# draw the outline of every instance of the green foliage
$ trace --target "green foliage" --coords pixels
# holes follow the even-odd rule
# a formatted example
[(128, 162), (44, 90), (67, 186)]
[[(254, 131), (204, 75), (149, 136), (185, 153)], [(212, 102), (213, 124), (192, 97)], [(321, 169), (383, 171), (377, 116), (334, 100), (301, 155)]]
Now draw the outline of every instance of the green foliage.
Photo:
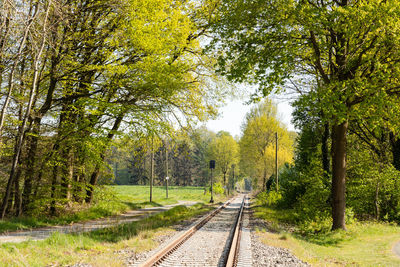
[[(216, 183), (214, 183), (213, 186), (213, 193), (216, 194), (220, 195), (224, 194), (225, 191), (223, 186), (222, 183), (218, 182)], [(211, 185), (209, 189), (210, 191), (211, 189)]]
[(323, 173), (317, 173), (312, 169), (308, 172), (307, 172), (300, 176), (301, 183), (305, 190), (303, 194), (297, 198), (297, 202), (294, 206), (297, 216), (298, 220), (304, 225), (304, 227), (319, 231), (318, 227), (323, 227), (326, 229), (330, 229), (329, 225), (331, 222), (330, 190), (323, 182)]
[(275, 135), (277, 132), (279, 145), (278, 154), (278, 168), (286, 162), (292, 162), (293, 145), (293, 141), (286, 128), (280, 121), (277, 115), (277, 108), (275, 103), (268, 99), (266, 99), (257, 105), (248, 113), (242, 126), (243, 134), (240, 140), (240, 155), (241, 159), (240, 164), (242, 172), (246, 175), (252, 177), (253, 181), (253, 188), (256, 190), (261, 188), (264, 189), (267, 177), (274, 173), (275, 157)]
[[(353, 209), (355, 216), (361, 219), (371, 219), (373, 218), (388, 221), (393, 221), (400, 222), (400, 195), (399, 191), (400, 185), (400, 172), (394, 168), (391, 164), (384, 164), (376, 160), (376, 156), (369, 150), (359, 146), (358, 150), (355, 149), (350, 151), (351, 157), (349, 161), (348, 182), (348, 205)], [(353, 145), (358, 144), (355, 141)]]
[[(295, 88), (296, 93), (301, 95), (297, 105), (310, 112), (312, 116), (319, 118), (316, 126), (331, 126), (333, 165), (336, 169), (332, 171), (333, 227), (345, 229), (344, 220), (346, 201), (346, 170), (346, 142), (348, 125), (357, 124), (362, 126), (358, 134), (365, 137), (365, 142), (375, 146), (376, 142), (368, 138), (371, 134), (384, 129), (398, 134), (400, 113), (399, 96), (399, 82), (400, 38), (400, 1), (326, 1), (266, 1), (258, 0), (250, 1), (242, 0), (236, 1), (222, 0), (214, 26), (216, 38), (211, 46), (219, 52), (219, 72), (236, 82), (248, 81), (258, 84), (260, 89), (256, 99), (274, 92), (279, 92), (286, 88)], [(388, 164), (388, 160), (383, 160), (384, 149), (374, 147), (379, 151), (380, 163)], [(327, 157), (323, 156), (325, 173), (319, 178), (329, 175)], [(328, 154), (326, 135), (321, 149), (324, 155)], [(306, 192), (306, 199), (318, 199), (319, 197)], [(310, 175), (318, 177), (318, 172)], [(376, 198), (376, 206), (381, 201)], [(311, 160), (303, 156), (304, 161)]]
[(263, 191), (257, 195), (257, 198), (262, 205), (271, 206), (275, 206), (279, 203), (278, 202), (282, 200), (282, 196), (280, 192), (272, 191), (266, 192), (268, 191)]
[(219, 132), (216, 137), (216, 138), (212, 140), (209, 146), (209, 155), (210, 159), (215, 160), (216, 164), (215, 168), (216, 170), (215, 176), (217, 177), (220, 176), (220, 181), (222, 176), (223, 178), (222, 183), (225, 188), (226, 186), (228, 193), (233, 184), (232, 181), (229, 181), (229, 175), (227, 178), (228, 171), (231, 169), (232, 165), (236, 165), (239, 161), (239, 145), (229, 133), (223, 132)]
[[(10, 186), (6, 195), (11, 195), (12, 200), (3, 202), (9, 204), (8, 216), (23, 212), (56, 214), (77, 203), (92, 202), (92, 190), (98, 183), (109, 184), (115, 174), (105, 162), (115, 139), (124, 136), (132, 136), (136, 139), (148, 139), (152, 136), (165, 136), (174, 131), (175, 125), (191, 126), (194, 122), (203, 121), (216, 113), (215, 109), (227, 93), (213, 73), (213, 59), (203, 53), (198, 39), (207, 31), (205, 8), (180, 1), (158, 0), (144, 0), (88, 1), (74, 0), (69, 3), (67, 8), (57, 1), (31, 2), (19, 7), (7, 4), (0, 7), (2, 13), (11, 24), (7, 24), (6, 34), (0, 36), (2, 45), (0, 60), (0, 80), (10, 82), (0, 84), (0, 93), (11, 100), (9, 108), (2, 101), (0, 109), (6, 116), (5, 127), (3, 132), (3, 115), (0, 128), (0, 146), (9, 150), (12, 154), (1, 151), (1, 162), (0, 185), (15, 180), (9, 173), (19, 173), (19, 192), (13, 193)], [(17, 169), (10, 172), (10, 158), (16, 147), (15, 139), (19, 137), (25, 138), (17, 150), (25, 152), (16, 161), (23, 162)], [(19, 132), (20, 121), (29, 119), (30, 124)], [(21, 210), (15, 205), (20, 195), (24, 196)], [(16, 56), (5, 51), (17, 50), (20, 43), (20, 51), (25, 51)], [(32, 108), (27, 102), (31, 93), (34, 100)], [(126, 180), (128, 175), (126, 168), (121, 174)], [(38, 55), (38, 49), (43, 43), (43, 53)], [(38, 86), (36, 91), (31, 89), (32, 84)], [(11, 90), (13, 86), (18, 84), (18, 90)], [(29, 20), (29, 14), (37, 14)], [(28, 32), (32, 33), (26, 42)], [(142, 182), (145, 176), (141, 175)]]

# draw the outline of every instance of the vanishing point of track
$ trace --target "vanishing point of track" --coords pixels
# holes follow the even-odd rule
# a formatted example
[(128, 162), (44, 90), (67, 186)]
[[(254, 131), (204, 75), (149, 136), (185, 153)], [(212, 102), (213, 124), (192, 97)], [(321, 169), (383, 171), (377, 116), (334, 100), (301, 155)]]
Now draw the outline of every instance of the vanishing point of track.
[(218, 266), (222, 267), (227, 266), (237, 266), (239, 253), (241, 234), (243, 211), (248, 199), (244, 194), (237, 197), (233, 198), (201, 220), (153, 255), (140, 265), (141, 267), (158, 266), (163, 266), (167, 267), (174, 266)]

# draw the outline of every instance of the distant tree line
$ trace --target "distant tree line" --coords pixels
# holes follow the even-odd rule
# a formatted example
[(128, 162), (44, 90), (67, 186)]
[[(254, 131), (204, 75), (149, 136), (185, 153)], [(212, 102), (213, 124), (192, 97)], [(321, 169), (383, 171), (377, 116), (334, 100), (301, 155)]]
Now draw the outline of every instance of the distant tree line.
[[(206, 166), (206, 161), (196, 161), (196, 151), (191, 148), (187, 142), (183, 141), (168, 148), (165, 143), (156, 149), (154, 159), (155, 170), (154, 175), (154, 185), (164, 185), (167, 174), (167, 152), (168, 154), (168, 168), (169, 184), (172, 185), (184, 186), (195, 185), (203, 185), (206, 183), (208, 176), (208, 172), (204, 170)], [(127, 154), (122, 165), (118, 168), (118, 162), (110, 162), (111, 166), (113, 166), (115, 179), (115, 184), (138, 185), (148, 185), (150, 181), (150, 177), (151, 151), (147, 151), (142, 147), (137, 147), (134, 152)]]
[[(209, 184), (210, 174), (208, 161), (211, 157), (210, 152), (210, 143), (216, 138), (216, 134), (204, 127), (200, 127), (189, 132), (184, 133), (171, 139), (170, 137), (160, 140), (154, 148), (154, 163), (155, 167), (154, 178), (154, 185), (164, 185), (168, 167), (169, 185), (187, 186), (191, 185), (204, 186)], [(115, 177), (114, 183), (118, 184), (148, 185), (150, 180), (151, 172), (151, 147), (142, 142), (135, 142), (130, 149), (122, 149), (114, 148), (114, 153), (111, 153), (108, 162), (113, 173), (108, 174)], [(148, 138), (145, 142), (149, 143)]]

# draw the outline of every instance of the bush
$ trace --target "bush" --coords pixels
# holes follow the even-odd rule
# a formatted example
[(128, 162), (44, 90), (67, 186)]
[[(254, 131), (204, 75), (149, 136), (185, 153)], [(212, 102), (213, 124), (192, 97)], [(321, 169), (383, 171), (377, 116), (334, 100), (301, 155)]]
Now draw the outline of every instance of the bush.
[(270, 206), (276, 206), (278, 203), (282, 198), (281, 192), (271, 191), (268, 192), (265, 191), (258, 194), (257, 197), (263, 205)]
[[(213, 186), (213, 192), (214, 194), (218, 194), (220, 195), (224, 193), (224, 189), (221, 183), (217, 182), (218, 183), (214, 183)], [(211, 192), (211, 185), (209, 189)]]

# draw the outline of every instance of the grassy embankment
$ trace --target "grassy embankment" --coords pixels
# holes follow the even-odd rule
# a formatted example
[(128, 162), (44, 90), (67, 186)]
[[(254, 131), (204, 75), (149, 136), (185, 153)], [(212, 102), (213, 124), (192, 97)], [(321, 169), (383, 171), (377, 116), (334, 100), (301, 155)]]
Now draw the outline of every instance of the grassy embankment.
[[(71, 208), (70, 210), (64, 211), (62, 215), (55, 217), (50, 217), (46, 214), (29, 217), (16, 218), (0, 221), (0, 233), (7, 231), (19, 230), (52, 225), (67, 224), (101, 218), (114, 215), (120, 214), (128, 210), (154, 206), (159, 206), (178, 203), (178, 201), (194, 201), (202, 203), (207, 203), (210, 198), (210, 193), (204, 194), (204, 187), (169, 187), (169, 198), (165, 198), (165, 187), (153, 187), (153, 203), (149, 202), (149, 186), (107, 186), (95, 193), (95, 204), (89, 207), (81, 206)], [(216, 200), (219, 201), (223, 198), (216, 196)]]
[(263, 229), (259, 229), (259, 233), (263, 242), (269, 245), (277, 247), (287, 248), (300, 259), (307, 262), (313, 266), (400, 266), (400, 259), (393, 254), (392, 249), (395, 242), (400, 240), (400, 227), (393, 224), (370, 222), (357, 222), (347, 225), (347, 231), (339, 231), (315, 233), (306, 233), (302, 232), (293, 224), (290, 210), (279, 210), (266, 207), (257, 206), (257, 203), (254, 208), (255, 210), (255, 216), (263, 219), (268, 222), (270, 232)]
[(125, 266), (124, 262), (124, 258), (131, 257), (136, 253), (154, 248), (159, 244), (154, 239), (163, 234), (174, 231), (170, 226), (189, 218), (206, 212), (213, 207), (202, 204), (197, 204), (189, 208), (182, 206), (178, 206), (166, 211), (136, 222), (115, 227), (82, 234), (54, 234), (49, 238), (43, 241), (30, 241), (14, 244), (12, 243), (0, 244), (0, 252), (1, 266), (61, 266), (72, 265), (78, 263), (85, 263), (94, 266)]
[[(170, 226), (194, 216), (202, 214), (212, 209), (214, 207), (203, 204), (209, 201), (209, 194), (204, 195), (203, 188), (188, 187), (184, 188), (172, 187), (169, 193), (170, 198), (165, 200), (165, 191), (157, 186), (154, 191), (154, 203), (148, 203), (148, 187), (141, 187), (115, 186), (114, 191), (114, 200), (108, 199), (99, 202), (98, 206), (109, 204), (104, 209), (112, 212), (111, 208), (125, 205), (125, 208), (140, 207), (155, 205), (171, 204), (180, 201), (196, 201), (203, 202), (191, 207), (178, 206), (166, 211), (136, 222), (82, 234), (54, 234), (49, 238), (43, 241), (30, 241), (19, 243), (10, 243), (0, 244), (0, 266), (59, 266), (70, 265), (81, 262), (97, 266), (124, 266), (124, 258), (131, 256), (136, 253), (154, 248), (158, 245), (155, 239), (162, 234), (174, 231)], [(215, 196), (216, 202), (223, 200), (224, 196)]]

